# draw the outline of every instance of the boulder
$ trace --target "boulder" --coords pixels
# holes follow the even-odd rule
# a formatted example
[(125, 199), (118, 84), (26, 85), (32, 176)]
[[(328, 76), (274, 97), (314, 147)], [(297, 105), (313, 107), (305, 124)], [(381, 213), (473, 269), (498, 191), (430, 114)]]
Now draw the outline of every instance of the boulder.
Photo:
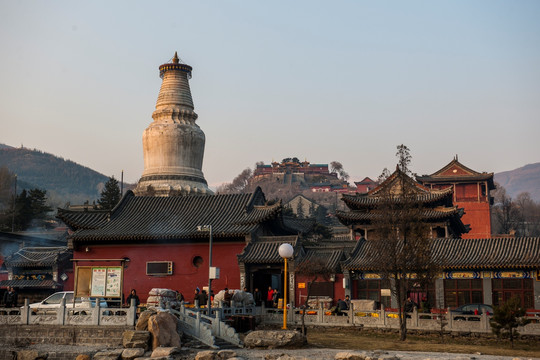
[(157, 311), (153, 310), (144, 310), (140, 315), (135, 328), (137, 330), (148, 330), (148, 321), (151, 316), (157, 313)]
[(248, 333), (244, 340), (244, 346), (248, 348), (295, 348), (300, 347), (305, 344), (306, 338), (300, 332), (289, 330), (272, 330), (268, 331), (259, 330)]
[(124, 360), (132, 360), (138, 357), (140, 357), (144, 355), (145, 351), (145, 349), (141, 348), (127, 348), (129, 349), (124, 349), (121, 355), (121, 359)]
[(195, 355), (195, 360), (216, 360), (217, 358), (217, 353), (216, 351), (208, 350), (206, 351), (204, 351), (198, 352), (196, 356)]
[(19, 350), (21, 351), (17, 351), (17, 357), (15, 357), (19, 360), (46, 360), (48, 357), (48, 353), (40, 351), (34, 350)]
[(158, 347), (153, 350), (153, 351), (151, 355), (152, 358), (161, 357), (171, 357), (175, 355), (177, 355), (181, 353), (181, 349), (177, 347)]
[(360, 352), (340, 352), (335, 355), (334, 359), (337, 360), (362, 360), (366, 359), (366, 353), (364, 352), (358, 353)]
[(177, 327), (178, 319), (170, 313), (166, 312), (160, 312), (151, 316), (148, 323), (148, 329), (152, 335), (152, 349), (155, 350), (158, 346), (169, 347), (181, 347), (180, 337), (177, 331)]
[(91, 360), (91, 356), (87, 354), (79, 354), (76, 358), (75, 360)]
[(237, 355), (235, 351), (231, 350), (219, 350), (217, 354), (217, 359), (229, 359), (237, 357)]
[(141, 348), (145, 350), (149, 349), (149, 343), (151, 336), (149, 331), (126, 330), (123, 334), (123, 348)]
[(111, 350), (103, 350), (98, 352), (93, 356), (93, 360), (119, 360), (122, 353), (124, 349), (115, 349)]

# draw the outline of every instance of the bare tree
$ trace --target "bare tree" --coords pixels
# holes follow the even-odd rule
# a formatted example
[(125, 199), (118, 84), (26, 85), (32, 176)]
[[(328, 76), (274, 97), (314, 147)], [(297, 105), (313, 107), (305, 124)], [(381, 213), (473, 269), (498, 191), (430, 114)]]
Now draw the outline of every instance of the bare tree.
[(377, 237), (370, 239), (367, 249), (370, 257), (374, 259), (374, 267), (383, 279), (390, 279), (394, 284), (392, 290), (398, 303), (400, 327), (400, 337), (402, 341), (406, 340), (407, 330), (406, 318), (403, 313), (408, 291), (419, 286), (425, 289), (438, 273), (438, 268), (432, 258), (431, 253), (432, 240), (429, 234), (429, 226), (424, 220), (422, 203), (417, 195), (418, 191), (414, 181), (407, 174), (411, 157), (408, 148), (403, 145), (399, 145), (397, 154), (399, 162), (395, 173), (387, 179), (388, 183), (382, 187), (378, 194), (378, 204), (373, 212), (377, 215), (372, 223), (377, 230)]
[(520, 214), (516, 206), (511, 197), (507, 195), (505, 188), (498, 184), (495, 185), (497, 189), (494, 193), (494, 199), (495, 203), (492, 209), (493, 232), (497, 234), (509, 234), (517, 230), (517, 225), (520, 221)]
[(250, 180), (252, 176), (252, 171), (249, 167), (245, 169), (239, 174), (235, 177), (231, 183), (225, 184), (217, 188), (217, 192), (228, 193), (241, 193), (245, 191), (248, 187), (250, 183)]
[(307, 282), (307, 294), (306, 298), (305, 303), (302, 307), (303, 309), (302, 313), (301, 322), (302, 334), (305, 335), (306, 334), (305, 325), (305, 319), (306, 311), (311, 294), (313, 284), (320, 279), (328, 281), (330, 277), (333, 273), (332, 269), (328, 268), (324, 259), (315, 257), (310, 260), (304, 261), (297, 265), (295, 269), (295, 274), (306, 278)]

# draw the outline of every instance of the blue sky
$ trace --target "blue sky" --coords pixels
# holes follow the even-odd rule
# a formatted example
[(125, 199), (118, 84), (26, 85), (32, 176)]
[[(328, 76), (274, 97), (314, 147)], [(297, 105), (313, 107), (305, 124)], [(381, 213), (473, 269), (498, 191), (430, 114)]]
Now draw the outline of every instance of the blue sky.
[(509, 170), (540, 160), (540, 2), (536, 1), (163, 1), (0, 1), (0, 83), (0, 143), (35, 148), (72, 160), (108, 175), (119, 177), (123, 168), (126, 180), (135, 183), (143, 171), (142, 132), (150, 123), (161, 82), (157, 66), (168, 61), (177, 49), (182, 60), (194, 67), (191, 86), (198, 122), (207, 137), (203, 170), (210, 185), (229, 181), (247, 166), (293, 156), (319, 164), (340, 160), (353, 179), (378, 176), (384, 167), (394, 168), (396, 145), (405, 143), (413, 154), (412, 170), (420, 174), (433, 173), (458, 155), (464, 164), (476, 170), (494, 172)]

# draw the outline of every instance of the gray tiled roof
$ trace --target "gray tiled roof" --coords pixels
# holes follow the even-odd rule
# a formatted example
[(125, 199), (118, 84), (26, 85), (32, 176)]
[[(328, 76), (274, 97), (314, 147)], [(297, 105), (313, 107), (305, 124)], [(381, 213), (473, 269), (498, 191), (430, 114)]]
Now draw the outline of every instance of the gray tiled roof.
[[(336, 211), (336, 215), (340, 221), (347, 223), (350, 222), (361, 221), (370, 222), (376, 220), (380, 218), (380, 214), (376, 211), (367, 212), (353, 211), (341, 211)], [(449, 219), (456, 216), (460, 218), (463, 214), (463, 208), (451, 207), (453, 208), (435, 209), (424, 209), (422, 212), (422, 218), (428, 221), (432, 220)]]
[(290, 243), (295, 249), (294, 257), (298, 257), (300, 250), (299, 244), (297, 236), (283, 236), (267, 237), (263, 236), (255, 240), (253, 240), (247, 245), (242, 253), (238, 255), (238, 261), (245, 263), (282, 263), (284, 259), (279, 256), (278, 248), (282, 243)]
[[(111, 211), (109, 220), (101, 224), (96, 228), (90, 228), (82, 217), (78, 218), (79, 230), (70, 237), (74, 242), (113, 241), (132, 241), (197, 238), (208, 238), (208, 233), (196, 231), (199, 225), (212, 225), (214, 238), (224, 237), (245, 236), (255, 230), (261, 223), (279, 217), (281, 212), (281, 202), (266, 206), (264, 195), (258, 187), (253, 194), (229, 194), (198, 196), (159, 197), (143, 196), (135, 196), (132, 192), (128, 192), (117, 206)], [(71, 218), (71, 214), (65, 211), (57, 215), (60, 219)], [(88, 223), (95, 223), (95, 217), (89, 216)]]
[[(496, 269), (505, 268), (509, 269), (526, 268), (532, 269), (540, 267), (540, 238), (524, 237), (522, 238), (497, 238), (475, 239), (454, 239), (444, 238), (434, 239), (432, 245), (432, 255), (436, 263), (445, 269)], [(369, 256), (371, 241), (360, 239), (351, 257), (342, 263), (342, 268), (350, 270), (377, 270), (377, 260)]]
[(344, 251), (341, 249), (330, 249), (322, 247), (310, 247), (306, 249), (306, 253), (301, 259), (298, 263), (310, 262), (316, 260), (320, 260), (324, 261), (327, 268), (336, 272), (336, 273), (340, 272), (340, 263), (345, 257)]
[(19, 250), (5, 259), (5, 265), (13, 267), (30, 267), (53, 266), (70, 259), (72, 256), (72, 251), (65, 247), (59, 247), (55, 248), (47, 247), (33, 247), (31, 248), (24, 248)]
[(54, 289), (61, 285), (52, 280), (2, 280), (0, 283), (0, 287), (5, 287), (9, 286), (17, 288), (50, 288)]
[[(350, 209), (354, 209), (371, 208), (376, 206), (380, 203), (382, 198), (378, 196), (358, 193), (354, 195), (343, 194), (342, 199)], [(431, 204), (439, 202), (445, 202), (446, 199), (451, 199), (453, 192), (453, 188), (449, 188), (442, 190), (433, 190), (430, 192), (419, 192), (415, 194), (415, 202), (426, 204)], [(394, 197), (392, 200), (398, 203), (403, 201), (403, 197)]]
[(61, 219), (64, 223), (73, 229), (97, 229), (106, 224), (108, 220), (110, 215), (110, 211), (97, 211), (93, 210), (87, 211), (75, 211), (62, 209), (58, 208), (57, 217)]

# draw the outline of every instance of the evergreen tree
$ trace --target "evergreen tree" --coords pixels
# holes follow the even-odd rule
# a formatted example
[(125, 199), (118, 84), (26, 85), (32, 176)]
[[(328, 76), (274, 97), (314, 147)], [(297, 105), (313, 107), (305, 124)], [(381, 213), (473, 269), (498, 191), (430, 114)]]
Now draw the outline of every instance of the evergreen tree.
[(514, 344), (514, 339), (520, 337), (517, 328), (520, 326), (524, 326), (529, 322), (526, 318), (526, 310), (521, 305), (521, 299), (519, 296), (515, 295), (500, 306), (494, 308), (494, 313), (491, 322), (492, 331), (500, 338), (510, 338), (512, 349)]
[(47, 199), (46, 194), (46, 190), (36, 188), (28, 191), (24, 188), (15, 200), (15, 205), (13, 208), (15, 213), (11, 212), (12, 220), (14, 224), (14, 230), (19, 231), (24, 231), (32, 226), (37, 227), (42, 227), (46, 225), (45, 221), (47, 218), (48, 213), (52, 211), (52, 208), (46, 204)]
[(121, 197), (119, 184), (117, 180), (112, 175), (106, 183), (104, 188), (98, 201), (100, 208), (104, 210), (111, 210), (119, 202)]

